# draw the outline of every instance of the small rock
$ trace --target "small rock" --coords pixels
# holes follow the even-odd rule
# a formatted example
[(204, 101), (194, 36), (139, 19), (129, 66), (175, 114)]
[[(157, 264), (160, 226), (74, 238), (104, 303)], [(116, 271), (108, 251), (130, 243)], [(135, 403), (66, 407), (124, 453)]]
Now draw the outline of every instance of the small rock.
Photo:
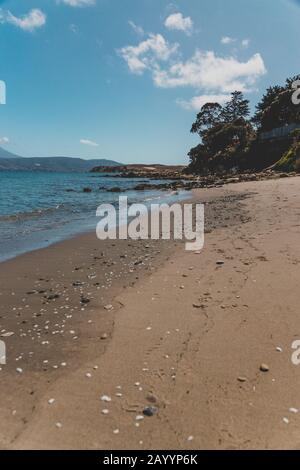
[(101, 396), (101, 401), (107, 402), (111, 402), (111, 397), (107, 396), (108, 395), (105, 395)]
[(261, 363), (260, 370), (262, 372), (269, 372), (269, 370), (270, 370), (268, 365), (263, 363), (262, 365)]
[(240, 376), (240, 378), (239, 376), (237, 380), (242, 383), (246, 382), (247, 380), (247, 378), (242, 376)]
[(56, 399), (52, 398), (48, 400), (48, 404), (51, 405), (56, 401), (54, 400)]
[(296, 414), (300, 411), (299, 410), (295, 408), (291, 408), (288, 410), (292, 413)]
[(150, 417), (154, 416), (157, 412), (157, 408), (152, 406), (144, 408), (143, 413), (145, 416)]
[(113, 307), (110, 303), (109, 305), (105, 305), (104, 308), (106, 310), (112, 310), (113, 308)]
[(225, 264), (225, 262), (221, 260), (219, 260), (215, 263), (219, 266), (221, 266)]
[(2, 337), (10, 337), (14, 335), (14, 332), (7, 332), (0, 335)]

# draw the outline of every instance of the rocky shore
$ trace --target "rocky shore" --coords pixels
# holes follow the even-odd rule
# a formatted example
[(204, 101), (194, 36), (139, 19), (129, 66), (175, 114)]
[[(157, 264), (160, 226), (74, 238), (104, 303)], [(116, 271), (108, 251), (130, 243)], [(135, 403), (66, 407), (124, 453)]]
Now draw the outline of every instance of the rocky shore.
[[(256, 172), (214, 174), (206, 176), (200, 176), (185, 174), (182, 170), (168, 168), (168, 170), (163, 170), (159, 172), (142, 169), (130, 170), (125, 170), (116, 173), (112, 171), (120, 167), (114, 167), (110, 169), (111, 173), (104, 175), (101, 172), (101, 176), (124, 178), (143, 178), (146, 180), (126, 189), (126, 190), (117, 186), (110, 188), (101, 187), (98, 189), (110, 192), (119, 193), (131, 190), (137, 191), (158, 190), (171, 190), (171, 191), (221, 187), (228, 184), (265, 180), (286, 178), (296, 176), (297, 172), (279, 172), (272, 169), (268, 169), (264, 171)], [(162, 183), (158, 183), (150, 182), (153, 180), (167, 180)], [(89, 192), (89, 188), (84, 188), (84, 192)], [(94, 169), (94, 173), (99, 172)]]

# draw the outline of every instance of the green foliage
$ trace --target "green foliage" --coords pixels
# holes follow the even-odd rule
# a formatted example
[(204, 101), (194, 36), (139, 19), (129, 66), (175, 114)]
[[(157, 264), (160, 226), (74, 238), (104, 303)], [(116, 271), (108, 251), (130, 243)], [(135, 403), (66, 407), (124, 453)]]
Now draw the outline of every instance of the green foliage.
[(190, 162), (189, 170), (198, 173), (213, 172), (234, 168), (247, 169), (262, 169), (272, 165), (278, 161), (274, 168), (283, 171), (299, 170), (300, 164), (300, 130), (293, 131), (290, 135), (277, 139), (263, 140), (259, 138), (261, 132), (266, 132), (292, 124), (300, 124), (300, 105), (295, 105), (292, 101), (292, 96), (294, 89), (292, 85), (295, 81), (300, 79), (300, 75), (287, 79), (283, 86), (276, 85), (268, 88), (256, 108), (254, 116), (249, 120), (249, 103), (240, 91), (232, 93), (231, 100), (222, 107), (217, 103), (206, 103), (201, 109), (191, 129), (191, 133), (197, 133), (201, 139), (201, 143), (189, 152)]
[(296, 106), (292, 101), (292, 95), (294, 91), (292, 88), (292, 83), (296, 80), (300, 78), (300, 75), (292, 78), (287, 79), (284, 86), (276, 86), (268, 88), (262, 99), (257, 105), (255, 114), (252, 121), (257, 127), (258, 130), (262, 132), (269, 131), (276, 128), (293, 123), (300, 123), (300, 105)]
[(297, 170), (300, 159), (300, 142), (295, 142), (290, 148), (282, 157), (275, 166), (274, 168), (277, 170), (284, 171), (292, 171)]
[(189, 152), (190, 162), (190, 170), (196, 172), (204, 173), (204, 172), (228, 169), (237, 166), (249, 143), (255, 134), (252, 125), (247, 119), (249, 112), (249, 101), (245, 100), (241, 92), (234, 92), (229, 102), (222, 106), (217, 103), (207, 103), (202, 108), (191, 128), (191, 133), (197, 133), (203, 142)]

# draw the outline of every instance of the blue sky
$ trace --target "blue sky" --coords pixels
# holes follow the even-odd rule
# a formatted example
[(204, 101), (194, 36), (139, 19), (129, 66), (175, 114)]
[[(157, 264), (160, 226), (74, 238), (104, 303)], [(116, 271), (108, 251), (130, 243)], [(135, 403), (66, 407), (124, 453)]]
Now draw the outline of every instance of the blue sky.
[(182, 0), (175, 2), (161, 0), (0, 0), (0, 79), (7, 83), (7, 104), (0, 107), (0, 145), (11, 151), (24, 156), (49, 156), (56, 155), (109, 158), (124, 162), (186, 163), (186, 153), (197, 141), (189, 132), (194, 117), (201, 104), (210, 96), (222, 102), (235, 88), (244, 90), (253, 107), (267, 86), (283, 82), (285, 78), (299, 73), (300, 57), (299, 39), (300, 3), (295, 0)]

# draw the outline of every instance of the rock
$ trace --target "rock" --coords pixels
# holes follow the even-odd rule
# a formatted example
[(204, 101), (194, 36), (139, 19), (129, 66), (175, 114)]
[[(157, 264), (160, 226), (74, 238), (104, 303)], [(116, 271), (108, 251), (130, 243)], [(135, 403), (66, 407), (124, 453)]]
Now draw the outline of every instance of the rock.
[(56, 399), (52, 398), (48, 400), (48, 404), (51, 405), (56, 401), (54, 400)]
[(247, 380), (247, 378), (242, 376), (240, 376), (240, 378), (239, 376), (237, 380), (242, 383), (246, 382)]
[(81, 296), (81, 300), (79, 301), (83, 304), (87, 304), (90, 303), (90, 299), (87, 298), (83, 296)]
[(269, 372), (269, 367), (268, 365), (263, 363), (262, 365), (261, 363), (260, 370), (262, 372)]
[(225, 262), (221, 260), (219, 260), (215, 263), (219, 266), (221, 266), (225, 264)]
[(198, 303), (194, 303), (193, 306), (194, 308), (199, 309), (204, 309), (206, 306), (203, 304)]
[(115, 187), (107, 189), (107, 192), (118, 193), (125, 192), (125, 190), (124, 190), (119, 187)]
[(103, 307), (105, 308), (103, 309), (108, 310), (112, 310), (113, 308), (114, 307), (110, 304)]
[(101, 340), (105, 340), (108, 339), (108, 334), (107, 333), (103, 333), (101, 336)]
[(289, 411), (290, 412), (294, 414), (298, 414), (299, 410), (295, 408), (290, 408)]
[(51, 294), (47, 296), (44, 297), (48, 300), (54, 300), (59, 298), (60, 296), (60, 294), (56, 293), (55, 294)]
[(84, 187), (86, 188), (83, 188), (83, 192), (86, 193), (91, 193), (92, 191), (92, 189), (88, 187)]
[(5, 338), (13, 336), (15, 333), (13, 332), (7, 332), (5, 333), (4, 333), (0, 335), (1, 337), (5, 337)]
[(148, 417), (151, 417), (155, 415), (157, 412), (158, 411), (156, 407), (151, 406), (149, 407), (144, 408), (143, 412), (143, 416), (144, 415)]
[(62, 424), (59, 422), (58, 422), (54, 425), (59, 429), (63, 428), (62, 427)]
[(158, 402), (158, 401), (157, 397), (151, 394), (148, 394), (146, 398), (148, 402), (154, 404)]
[(76, 281), (71, 284), (75, 287), (83, 286), (84, 284), (84, 282), (80, 281)]
[(111, 402), (112, 399), (110, 399), (112, 398), (106, 395), (104, 395), (100, 397), (101, 401), (107, 402)]

